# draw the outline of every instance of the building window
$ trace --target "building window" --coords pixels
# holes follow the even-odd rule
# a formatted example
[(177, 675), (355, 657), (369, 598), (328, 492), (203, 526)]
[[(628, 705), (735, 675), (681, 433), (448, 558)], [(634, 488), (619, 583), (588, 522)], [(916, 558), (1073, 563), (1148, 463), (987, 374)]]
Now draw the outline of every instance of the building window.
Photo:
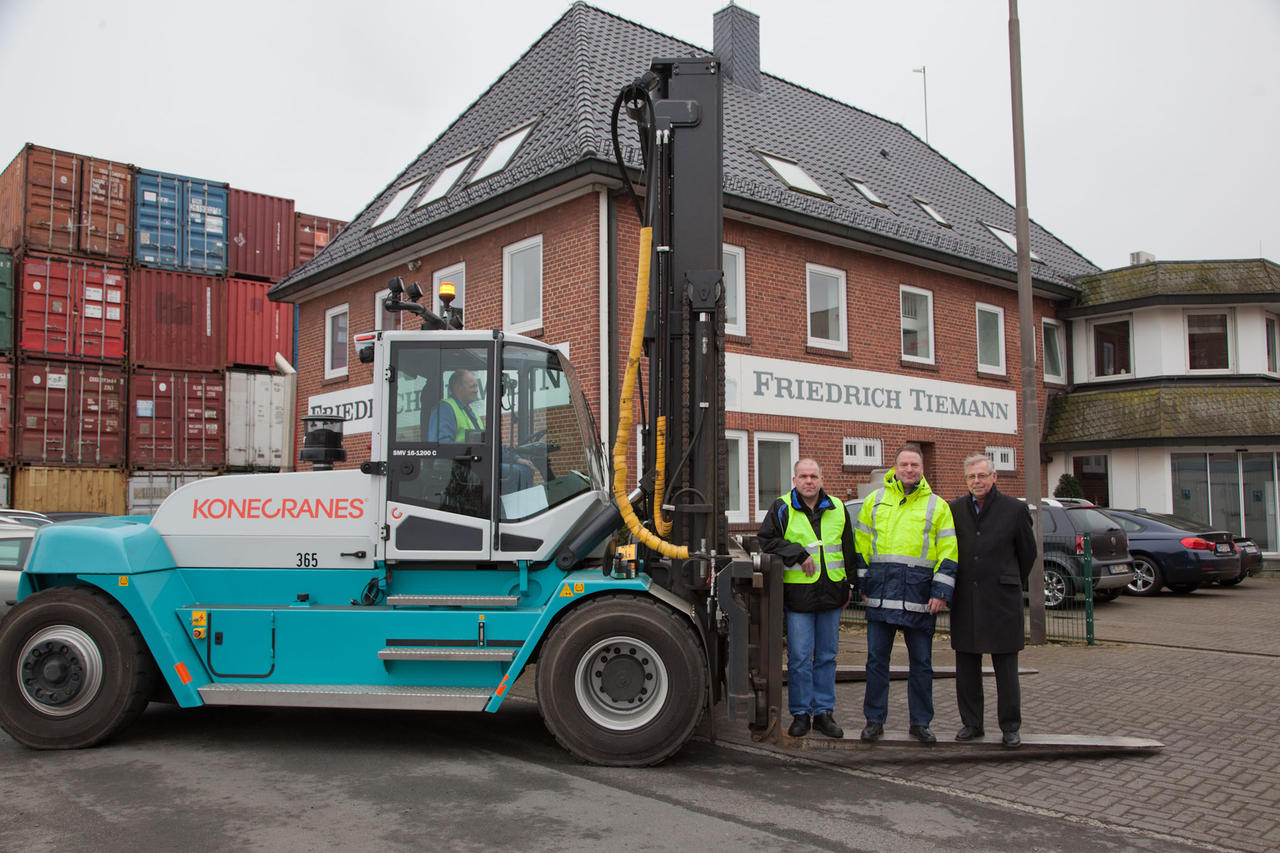
[(914, 196), (912, 200), (938, 224), (944, 227), (951, 228), (952, 226), (936, 209), (931, 203), (923, 199)]
[[(1012, 252), (1016, 255), (1018, 250), (1017, 247), (1017, 239), (1015, 233), (986, 223), (981, 223)], [(1036, 255), (1034, 251), (1030, 251), (1030, 259), (1035, 262), (1042, 262), (1041, 258)]]
[(542, 326), (542, 239), (540, 235), (505, 247), (503, 251), (504, 313), (504, 329), (513, 332), (529, 331)]
[(327, 310), (325, 316), (325, 379), (347, 376), (348, 369), (348, 305), (344, 304)]
[(1230, 369), (1228, 315), (1224, 312), (1218, 313), (1191, 313), (1186, 315), (1188, 370), (1226, 370)]
[(798, 436), (791, 434), (756, 432), (755, 438), (756, 480), (756, 522), (762, 521), (767, 511), (778, 497), (788, 494), (792, 487), (793, 468), (798, 459)]
[(1016, 460), (1014, 448), (1009, 447), (989, 446), (985, 448), (986, 455), (991, 462), (995, 471), (1016, 471)]
[(532, 129), (533, 125), (529, 124), (510, 133), (500, 139), (496, 144), (471, 178), (471, 184), (479, 181), (486, 177), (504, 170)]
[(455, 286), (455, 297), (452, 303), (452, 308), (463, 309), (465, 304), (465, 282), (466, 278), (465, 263), (460, 263), (434, 272), (432, 282), (432, 300), (433, 310), (439, 315), (444, 307), (439, 298), (439, 288), (441, 284), (446, 282), (451, 283)]
[(864, 180), (845, 174), (844, 176), (847, 182), (855, 188), (863, 198), (873, 205), (883, 208), (888, 208), (888, 205), (881, 199), (877, 195)]
[(1123, 376), (1131, 374), (1130, 320), (1124, 319), (1093, 324), (1091, 328), (1094, 347), (1094, 377)]
[(933, 364), (934, 360), (932, 310), (932, 291), (901, 285), (900, 290), (902, 356), (904, 360)]
[(745, 248), (724, 244), (722, 252), (722, 260), (725, 294), (725, 333), (746, 336), (745, 307)]
[(445, 196), (454, 187), (473, 159), (473, 155), (468, 155), (444, 168), (423, 197), (418, 206), (425, 206)]
[(843, 464), (847, 466), (878, 467), (882, 464), (882, 441), (878, 439), (851, 437), (843, 437)]
[(747, 504), (748, 483), (747, 444), (748, 437), (746, 431), (732, 430), (725, 430), (727, 457), (727, 484), (728, 492), (725, 510), (728, 523), (750, 523), (749, 508)]
[(423, 182), (418, 180), (401, 188), (371, 225), (370, 229), (376, 228), (398, 217), (401, 212), (406, 208), (411, 198)]
[(401, 312), (388, 311), (385, 307), (385, 300), (390, 294), (390, 290), (384, 289), (376, 294), (373, 314), (375, 321), (375, 331), (386, 331), (397, 330), (401, 328), (400, 323)]
[(1280, 322), (1275, 315), (1267, 315), (1265, 321), (1266, 347), (1266, 362), (1268, 372), (1275, 373), (1280, 372)]
[(976, 302), (977, 349), (978, 353), (977, 367), (980, 372), (1002, 375), (1006, 374), (1004, 328), (1004, 311), (1001, 307)]
[(808, 345), (828, 349), (847, 350), (846, 323), (844, 317), (846, 300), (845, 291), (845, 273), (840, 270), (810, 264), (806, 266), (807, 278), (808, 318)]
[(1066, 378), (1063, 344), (1063, 327), (1061, 323), (1045, 319), (1042, 323), (1042, 332), (1044, 343), (1044, 378), (1046, 382), (1061, 383), (1065, 384)]
[(1276, 480), (1275, 453), (1226, 452), (1200, 453), (1171, 453), (1172, 514), (1201, 522), (1213, 528), (1229, 530), (1251, 538), (1266, 552), (1275, 552), (1277, 548)]
[(797, 162), (761, 152), (756, 152), (761, 158), (790, 189), (828, 199), (832, 198)]

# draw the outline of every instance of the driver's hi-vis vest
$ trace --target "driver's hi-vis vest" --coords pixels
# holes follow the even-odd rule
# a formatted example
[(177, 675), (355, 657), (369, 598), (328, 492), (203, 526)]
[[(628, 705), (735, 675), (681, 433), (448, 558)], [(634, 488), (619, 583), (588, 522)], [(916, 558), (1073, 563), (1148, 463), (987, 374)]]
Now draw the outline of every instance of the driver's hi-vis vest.
[(800, 565), (786, 568), (783, 575), (783, 583), (811, 584), (817, 581), (824, 566), (828, 577), (831, 581), (842, 581), (846, 578), (845, 559), (842, 549), (842, 539), (846, 512), (842, 504), (831, 500), (832, 506), (823, 512), (820, 523), (822, 539), (815, 533), (806, 514), (790, 505), (790, 495), (784, 495), (781, 499), (788, 505), (788, 520), (784, 538), (805, 548), (821, 571), (807, 577)]
[(452, 441), (462, 443), (465, 439), (466, 430), (477, 430), (481, 428), (473, 418), (468, 408), (460, 405), (453, 397), (446, 397), (445, 400), (454, 411), (456, 427), (456, 434)]

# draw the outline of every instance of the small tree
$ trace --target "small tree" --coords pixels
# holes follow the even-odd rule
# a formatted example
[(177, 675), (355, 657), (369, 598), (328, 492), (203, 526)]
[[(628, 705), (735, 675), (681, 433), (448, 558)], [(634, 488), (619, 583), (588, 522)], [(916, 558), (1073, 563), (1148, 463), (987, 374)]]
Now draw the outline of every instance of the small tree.
[(1078, 480), (1070, 473), (1063, 473), (1060, 478), (1057, 485), (1054, 490), (1053, 496), (1060, 498), (1084, 498), (1085, 494)]

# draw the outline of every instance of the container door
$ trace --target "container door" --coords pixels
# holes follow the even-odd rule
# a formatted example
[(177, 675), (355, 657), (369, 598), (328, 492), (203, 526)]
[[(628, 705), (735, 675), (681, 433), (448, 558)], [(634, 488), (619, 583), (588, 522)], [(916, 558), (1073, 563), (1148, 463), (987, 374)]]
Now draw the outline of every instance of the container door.
[(192, 180), (186, 182), (186, 195), (185, 253), (184, 266), (195, 271), (212, 274), (225, 273), (227, 260), (226, 228), (227, 186)]
[(150, 172), (140, 172), (136, 178), (135, 231), (135, 259), (146, 266), (175, 268), (181, 260), (180, 241), (180, 221), (181, 183), (175, 176)]
[(446, 561), (484, 562), (490, 558), (492, 533), (492, 434), (486, 429), (493, 397), (488, 392), (494, 358), (493, 343), (393, 342), (390, 353), (387, 438), (387, 559), (397, 561)]

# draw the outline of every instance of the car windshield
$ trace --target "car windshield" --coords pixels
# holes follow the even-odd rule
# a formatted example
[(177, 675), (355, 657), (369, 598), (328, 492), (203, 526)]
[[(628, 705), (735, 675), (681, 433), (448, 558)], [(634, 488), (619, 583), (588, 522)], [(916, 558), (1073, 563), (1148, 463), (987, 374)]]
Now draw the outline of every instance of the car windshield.
[(1086, 507), (1074, 507), (1067, 510), (1077, 530), (1092, 532), (1105, 532), (1120, 529), (1118, 523), (1097, 509)]

